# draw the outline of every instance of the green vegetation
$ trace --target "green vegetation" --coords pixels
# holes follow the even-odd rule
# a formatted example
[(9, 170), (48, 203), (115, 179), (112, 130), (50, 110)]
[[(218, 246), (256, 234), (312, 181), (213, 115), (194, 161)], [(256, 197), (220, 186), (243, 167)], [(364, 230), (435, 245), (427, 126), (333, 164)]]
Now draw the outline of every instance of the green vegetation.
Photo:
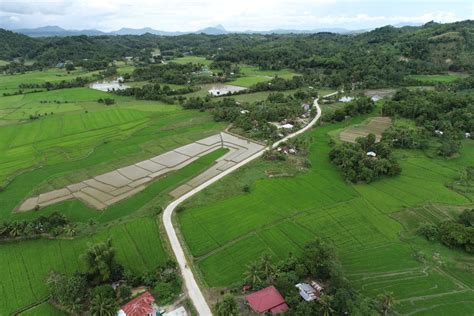
[[(454, 181), (465, 167), (473, 164), (474, 144), (470, 141), (464, 141), (460, 157), (450, 160), (432, 159), (417, 151), (398, 150), (395, 154), (403, 171), (398, 177), (385, 178), (371, 184), (352, 185), (345, 183), (336, 169), (330, 164), (329, 157), (328, 133), (365, 119), (361, 117), (336, 124), (319, 127), (310, 132), (313, 141), (310, 151), (311, 169), (306, 173), (290, 177), (269, 177), (274, 162), (255, 162), (199, 194), (187, 203), (185, 212), (179, 212), (179, 222), (188, 248), (206, 284), (211, 287), (229, 286), (241, 279), (244, 267), (265, 252), (271, 253), (276, 260), (286, 258), (290, 252), (294, 254), (300, 254), (305, 243), (316, 236), (331, 241), (337, 248), (341, 258), (342, 266), (350, 282), (365, 295), (373, 297), (389, 289), (400, 304), (396, 306), (405, 312), (414, 311), (421, 303), (422, 297), (439, 294), (441, 305), (436, 304), (436, 310), (447, 309), (450, 295), (459, 295), (458, 301), (468, 301), (473, 296), (470, 287), (474, 282), (468, 271), (473, 268), (472, 260), (459, 252), (428, 244), (419, 237), (401, 240), (399, 234), (404, 228), (391, 216), (403, 208), (424, 205), (429, 202), (457, 205), (472, 203), (470, 198), (445, 186), (446, 181)], [(231, 190), (235, 181), (250, 184), (250, 192)], [(426, 259), (420, 263), (413, 255), (413, 248), (426, 254)], [(458, 309), (473, 312), (472, 308), (463, 303)], [(468, 266), (457, 265), (458, 260)]]
[(376, 143), (376, 139), (374, 134), (370, 134), (366, 137), (360, 137), (356, 139), (356, 143), (345, 143), (335, 146), (329, 154), (332, 163), (336, 165), (342, 172), (344, 178), (349, 181), (356, 183), (362, 182), (369, 183), (383, 176), (395, 176), (400, 174), (401, 170), (399, 165), (393, 155), (389, 146), (383, 142)]
[(419, 81), (423, 83), (428, 83), (447, 82), (452, 82), (464, 77), (466, 76), (462, 74), (449, 74), (447, 75), (412, 75), (408, 77), (410, 78)]
[(71, 240), (66, 239), (52, 240), (39, 240), (16, 242), (4, 244), (0, 247), (0, 259), (3, 278), (2, 279), (1, 295), (4, 299), (0, 300), (0, 310), (8, 314), (21, 307), (30, 304), (47, 296), (49, 291), (45, 281), (50, 271), (70, 274), (76, 270), (85, 269), (84, 262), (80, 257), (90, 242), (100, 242), (112, 238), (116, 252), (117, 261), (126, 268), (136, 273), (149, 271), (166, 262), (169, 258), (163, 247), (156, 222), (150, 218), (141, 218), (100, 230), (97, 234), (81, 237)]

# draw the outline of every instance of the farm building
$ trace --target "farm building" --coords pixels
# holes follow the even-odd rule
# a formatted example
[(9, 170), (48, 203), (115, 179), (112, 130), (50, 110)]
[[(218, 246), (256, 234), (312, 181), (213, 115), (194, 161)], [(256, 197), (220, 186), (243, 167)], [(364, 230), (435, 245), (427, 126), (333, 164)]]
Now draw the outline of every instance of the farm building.
[(265, 313), (270, 312), (273, 314), (281, 313), (287, 311), (289, 308), (282, 296), (274, 286), (270, 286), (259, 291), (253, 293), (245, 297), (251, 308), (254, 312), (261, 313)]
[(161, 314), (158, 309), (157, 305), (154, 303), (155, 301), (154, 297), (148, 292), (145, 292), (139, 296), (140, 297), (135, 298), (126, 304), (122, 306), (117, 315), (120, 316), (156, 316)]

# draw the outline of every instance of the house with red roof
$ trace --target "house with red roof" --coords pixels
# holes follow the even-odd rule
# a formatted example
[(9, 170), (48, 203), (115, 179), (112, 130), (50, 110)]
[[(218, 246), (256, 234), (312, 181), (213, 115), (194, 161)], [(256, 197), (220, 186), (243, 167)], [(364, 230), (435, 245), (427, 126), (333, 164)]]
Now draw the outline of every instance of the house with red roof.
[(160, 315), (158, 308), (155, 303), (154, 297), (147, 291), (140, 295), (140, 296), (135, 298), (126, 304), (122, 306), (117, 315), (120, 316), (155, 316)]
[(285, 301), (283, 297), (274, 286), (270, 286), (259, 291), (253, 293), (245, 297), (248, 303), (253, 311), (259, 313), (265, 313), (270, 312), (273, 314), (281, 313), (287, 311), (289, 308)]

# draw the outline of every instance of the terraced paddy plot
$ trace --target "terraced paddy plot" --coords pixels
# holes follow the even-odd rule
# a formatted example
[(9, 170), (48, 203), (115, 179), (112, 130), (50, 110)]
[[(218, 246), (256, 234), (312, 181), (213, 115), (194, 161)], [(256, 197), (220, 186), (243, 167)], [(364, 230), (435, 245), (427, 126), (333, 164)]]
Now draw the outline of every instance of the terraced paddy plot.
[(67, 187), (48, 192), (29, 198), (17, 207), (19, 212), (31, 211), (39, 207), (44, 207), (68, 200), (77, 199), (93, 208), (101, 210), (132, 196), (145, 189), (148, 183), (172, 171), (180, 169), (191, 163), (200, 157), (220, 148), (230, 148), (229, 153), (220, 158), (217, 164), (184, 185), (171, 192), (172, 197), (177, 197), (198, 186), (209, 179), (247, 158), (262, 150), (264, 146), (226, 133), (222, 133), (178, 148), (166, 153), (138, 163), (109, 172), (81, 182), (69, 185)]
[(385, 130), (389, 128), (392, 123), (390, 117), (375, 117), (369, 119), (365, 122), (359, 125), (352, 126), (344, 129), (339, 136), (340, 140), (347, 142), (355, 143), (356, 139), (359, 137), (365, 137), (372, 132), (376, 137), (376, 141), (380, 141), (382, 134)]
[[(94, 235), (81, 237), (71, 240), (38, 240), (15, 242), (4, 244), (0, 247), (0, 272), (2, 276), (0, 283), (0, 313), (7, 315), (17, 309), (45, 298), (48, 294), (48, 289), (45, 280), (51, 270), (69, 274), (76, 270), (84, 270), (84, 263), (80, 256), (85, 250), (88, 244), (103, 241), (110, 237), (117, 252), (117, 259), (126, 268), (138, 273), (154, 269), (157, 265), (164, 264), (169, 258), (163, 247), (157, 224), (153, 218), (141, 218), (105, 229)], [(40, 310), (49, 310), (46, 306)]]
[[(406, 151), (397, 152), (405, 158), (400, 163), (403, 171), (400, 176), (385, 179), (366, 185), (354, 185), (346, 183), (329, 161), (328, 134), (358, 122), (353, 120), (344, 123), (320, 126), (310, 132), (313, 142), (310, 149), (310, 159), (313, 167), (306, 173), (297, 176), (284, 178), (264, 178), (250, 184), (252, 192), (222, 196), (222, 191), (211, 186), (194, 198), (199, 206), (193, 208), (193, 199), (188, 202), (184, 211), (177, 214), (179, 222), (188, 249), (206, 284), (211, 287), (225, 287), (242, 280), (247, 265), (266, 252), (270, 253), (276, 261), (287, 256), (289, 252), (298, 254), (306, 242), (318, 236), (334, 244), (341, 258), (344, 271), (353, 285), (366, 295), (374, 296), (386, 290), (394, 292), (396, 300), (401, 301), (396, 310), (405, 313), (442, 315), (450, 306), (449, 297), (460, 303), (459, 310), (464, 315), (474, 314), (474, 306), (466, 302), (472, 301), (474, 277), (466, 268), (472, 266), (472, 261), (467, 254), (447, 248), (438, 243), (430, 243), (418, 237), (399, 239), (405, 226), (393, 218), (403, 209), (428, 205), (472, 205), (469, 198), (445, 186), (446, 182), (456, 178), (462, 169), (474, 163), (474, 156), (468, 154), (472, 150), (467, 141), (462, 157), (453, 160), (431, 159), (418, 152)], [(254, 169), (250, 163), (244, 170), (238, 171), (216, 185), (226, 186)], [(425, 254), (427, 261), (417, 261), (413, 255), (417, 250)], [(431, 304), (439, 297), (439, 304)], [(258, 162), (262, 171), (264, 162)], [(272, 162), (266, 162), (270, 170)]]

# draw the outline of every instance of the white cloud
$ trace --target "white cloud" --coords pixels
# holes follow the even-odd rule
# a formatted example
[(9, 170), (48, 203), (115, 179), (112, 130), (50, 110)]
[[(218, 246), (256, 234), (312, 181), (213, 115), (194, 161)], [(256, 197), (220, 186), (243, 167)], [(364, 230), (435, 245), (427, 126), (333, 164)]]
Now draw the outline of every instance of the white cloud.
[(376, 0), (225, 0), (58, 0), (15, 0), (0, 0), (0, 16), (14, 16), (22, 18), (16, 21), (8, 21), (16, 26), (21, 23), (23, 27), (33, 27), (52, 24), (75, 29), (96, 28), (108, 31), (124, 27), (152, 27), (156, 29), (189, 31), (222, 23), (227, 29), (240, 31), (249, 29), (264, 30), (279, 28), (292, 28), (309, 29), (340, 26), (355, 28), (377, 25), (393, 24), (403, 22), (426, 22), (431, 20), (446, 22), (469, 18), (473, 15), (474, 4), (467, 0), (451, 0), (450, 2), (438, 0), (405, 0), (380, 2)]

